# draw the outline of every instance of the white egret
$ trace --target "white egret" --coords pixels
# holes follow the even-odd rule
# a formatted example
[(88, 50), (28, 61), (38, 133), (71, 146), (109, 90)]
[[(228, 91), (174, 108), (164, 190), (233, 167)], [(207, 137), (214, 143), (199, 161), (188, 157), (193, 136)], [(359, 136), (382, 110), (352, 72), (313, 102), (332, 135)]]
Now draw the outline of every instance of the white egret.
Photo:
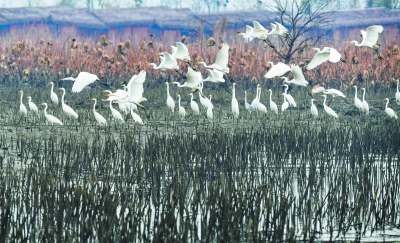
[(247, 102), (247, 93), (245, 90), (245, 108), (250, 112), (254, 112), (255, 110), (255, 108)]
[(281, 107), (281, 112), (283, 112), (289, 108), (289, 102), (287, 100), (287, 95), (286, 93), (282, 93), (282, 95), (284, 99), (284, 101)]
[(179, 110), (178, 108), (179, 116), (183, 119), (185, 117), (186, 113), (185, 109), (180, 104), (181, 98), (179, 94), (177, 95), (178, 99), (178, 106)]
[(166, 103), (168, 107), (169, 109), (170, 107), (171, 112), (174, 113), (175, 103), (174, 99), (170, 96), (169, 89), (169, 83), (167, 82), (165, 82), (167, 87), (167, 98)]
[(359, 42), (355, 40), (348, 42), (348, 44), (354, 43), (353, 44), (358, 47), (363, 47), (361, 46), (367, 47), (373, 49), (376, 54), (378, 54), (378, 55), (379, 59), (383, 60), (383, 59), (378, 53), (379, 47), (379, 45), (377, 45), (377, 41), (379, 37), (379, 33), (382, 33), (384, 29), (383, 26), (379, 25), (373, 25), (368, 27), (365, 31), (363, 30), (360, 31), (362, 35), (363, 39), (361, 43), (357, 43)]
[(107, 125), (107, 121), (106, 120), (100, 113), (96, 112), (95, 108), (97, 103), (97, 99), (95, 98), (91, 98), (90, 100), (94, 101), (93, 110), (94, 115), (96, 120), (99, 124), (100, 125), (105, 125), (103, 126)]
[(218, 52), (217, 54), (215, 63), (208, 65), (204, 62), (197, 62), (197, 64), (205, 65), (203, 66), (206, 68), (210, 68), (215, 69), (224, 73), (229, 73), (228, 61), (229, 55), (229, 45), (228, 45), (225, 43), (224, 43), (221, 48)]
[(193, 93), (191, 93), (188, 95), (192, 97), (191, 98), (190, 105), (192, 110), (195, 115), (199, 115), (200, 113), (198, 104), (193, 100)]
[(315, 85), (312, 89), (312, 94), (316, 94), (321, 93), (326, 90), (325, 89), (325, 88), (320, 86), (318, 83), (317, 85)]
[(29, 96), (27, 97), (28, 101), (28, 106), (30, 110), (35, 112), (38, 113), (38, 107), (31, 101), (31, 97)]
[(62, 80), (67, 80), (74, 81), (74, 83), (72, 87), (72, 92), (73, 92), (77, 93), (82, 91), (86, 86), (93, 83), (97, 81), (104, 85), (108, 85), (100, 82), (100, 80), (97, 75), (87, 72), (80, 72), (77, 77), (77, 78), (70, 77), (59, 79)]
[(208, 82), (219, 83), (225, 82), (225, 78), (224, 80), (223, 75), (224, 73), (218, 70), (214, 69), (207, 69), (208, 73), (209, 71), (209, 76), (205, 79), (201, 80), (204, 82)]
[(396, 118), (398, 118), (393, 109), (392, 109), (388, 107), (389, 101), (389, 99), (387, 98), (383, 99), (387, 101), (386, 104), (385, 110), (386, 114), (392, 118), (398, 119)]
[(23, 91), (21, 90), (18, 92), (21, 94), (20, 99), (20, 106), (19, 110), (20, 114), (24, 116), (25, 118), (27, 115), (27, 109), (25, 105), (23, 103)]
[(176, 60), (180, 60), (185, 62), (189, 62), (191, 60), (187, 46), (180, 42), (176, 42), (176, 46), (171, 46), (172, 50), (172, 56), (176, 58)]
[(270, 109), (277, 114), (278, 114), (278, 108), (275, 102), (273, 101), (272, 100), (272, 91), (273, 90), (269, 89), (266, 91), (270, 92)]
[(395, 97), (397, 105), (400, 105), (400, 99), (399, 84), (399, 79), (395, 80), (397, 81), (397, 91), (395, 95)]
[(178, 71), (179, 69), (178, 63), (176, 58), (167, 52), (160, 52), (162, 53), (154, 54), (160, 56), (161, 61), (159, 65), (158, 66), (154, 63), (150, 63), (146, 64), (148, 67), (149, 65), (153, 67), (153, 69), (168, 70), (173, 70)]
[(135, 123), (139, 123), (139, 124), (143, 125), (143, 122), (139, 115), (132, 110), (134, 109), (131, 109), (131, 114), (132, 118)]
[(61, 99), (62, 108), (65, 113), (70, 117), (77, 119), (78, 119), (78, 115), (71, 107), (66, 104), (65, 103), (64, 99), (65, 93), (66, 92), (64, 88), (59, 88), (57, 89), (63, 91), (63, 93)]
[(308, 83), (308, 81), (306, 81), (302, 71), (300, 67), (297, 65), (292, 64), (290, 68), (291, 68), (291, 72), (293, 73), (293, 78), (294, 79), (290, 80), (286, 77), (281, 77), (284, 79), (284, 83), (294, 84), (295, 85), (307, 87)]
[(240, 36), (242, 36), (244, 39), (245, 43), (251, 42), (254, 38), (252, 35), (254, 32), (254, 28), (248, 25), (246, 25), (246, 31), (245, 33), (241, 33), (239, 32), (235, 35)]
[(262, 40), (266, 40), (269, 33), (267, 29), (261, 25), (258, 21), (252, 21), (253, 25), (253, 30), (251, 34), (250, 34), (253, 38), (257, 38)]
[(340, 61), (345, 62), (347, 62), (345, 60), (341, 58), (341, 54), (338, 51), (331, 47), (324, 47), (322, 51), (318, 48), (311, 48), (318, 51), (310, 62), (305, 69), (310, 70), (316, 67), (324, 62), (328, 61), (334, 63), (336, 63)]
[(47, 103), (43, 102), (45, 103), (38, 104), (41, 106), (45, 106), (44, 110), (44, 114), (47, 121), (53, 124), (63, 125), (63, 124), (59, 119), (52, 115), (48, 114), (47, 113), (47, 107), (48, 107)]
[(51, 97), (50, 95), (51, 100), (54, 104), (58, 104), (58, 98), (57, 94), (53, 91), (54, 86), (53, 82), (49, 82), (49, 83), (51, 86)]
[(292, 70), (291, 69), (290, 66), (287, 65), (287, 64), (280, 62), (274, 65), (273, 62), (269, 62), (271, 61), (267, 62), (271, 65), (271, 67), (268, 71), (264, 76), (266, 78), (273, 78), (279, 76), (281, 76)]
[(352, 86), (355, 88), (355, 92), (354, 103), (356, 107), (360, 110), (364, 109), (363, 108), (361, 100), (357, 97), (357, 86)]
[(109, 99), (110, 105), (109, 103), (110, 107), (110, 110), (112, 115), (115, 119), (121, 121), (119, 122), (124, 123), (124, 120), (120, 112), (114, 108), (113, 109), (112, 102), (114, 101), (110, 100)]
[(203, 83), (200, 83), (199, 90), (199, 98), (201, 105), (208, 109), (208, 107), (214, 108), (213, 105), (210, 100), (203, 95), (202, 91), (203, 87)]
[(258, 96), (258, 103), (256, 103), (255, 109), (261, 112), (266, 113), (267, 113), (267, 109), (265, 105), (260, 102), (261, 90), (263, 89), (260, 87), (257, 88), (259, 89)]
[(257, 110), (257, 106), (260, 101), (259, 100), (259, 94), (258, 96), (259, 92), (259, 88), (260, 86), (261, 85), (257, 84), (256, 92), (256, 96), (253, 100), (251, 104), (252, 107), (256, 110)]
[(324, 97), (324, 104), (323, 102), (324, 109), (327, 114), (336, 118), (338, 118), (338, 116), (335, 111), (326, 105), (326, 101), (327, 95), (325, 94), (320, 95)]
[(176, 84), (178, 88), (179, 87), (184, 87), (191, 88), (193, 92), (194, 91), (199, 88), (199, 84), (201, 83), (203, 79), (200, 72), (199, 71), (195, 71), (189, 66), (188, 65), (188, 70), (186, 76), (186, 83), (185, 81), (182, 85), (178, 82), (171, 82), (171, 84)]
[(315, 106), (313, 102), (314, 102), (314, 99), (311, 99), (311, 113), (313, 117), (318, 117), (318, 110), (316, 106)]
[(275, 23), (270, 23), (270, 24), (272, 28), (268, 35), (272, 35), (273, 37), (282, 36), (287, 36), (289, 33), (288, 29), (281, 24), (275, 21), (273, 22)]
[(235, 87), (236, 83), (233, 83), (232, 94), (232, 99), (231, 106), (232, 112), (235, 118), (238, 118), (239, 116), (239, 107), (238, 102), (235, 96)]
[(285, 86), (285, 90), (284, 91), (285, 97), (288, 102), (290, 106), (295, 107), (297, 107), (297, 105), (294, 99), (291, 95), (287, 93), (288, 91), (289, 86), (287, 84), (284, 84), (280, 86)]
[(339, 96), (343, 98), (347, 97), (340, 91), (332, 88), (328, 89), (326, 89), (322, 92), (327, 95), (332, 95), (334, 97)]
[(211, 102), (212, 95), (211, 97), (211, 94), (209, 99), (206, 99), (210, 102), (210, 106), (209, 104), (207, 110), (206, 115), (207, 117), (210, 121), (213, 120), (213, 113), (212, 109), (213, 111), (213, 106)]
[(367, 114), (365, 115), (369, 115), (369, 106), (366, 100), (365, 99), (365, 88), (361, 88), (362, 91), (363, 89), (363, 95), (362, 106), (362, 110)]

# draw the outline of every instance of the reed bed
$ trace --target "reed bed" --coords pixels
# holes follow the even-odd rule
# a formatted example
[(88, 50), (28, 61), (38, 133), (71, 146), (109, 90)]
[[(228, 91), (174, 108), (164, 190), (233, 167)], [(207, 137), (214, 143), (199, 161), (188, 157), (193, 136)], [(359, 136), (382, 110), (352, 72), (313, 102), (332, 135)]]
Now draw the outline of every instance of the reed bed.
[[(237, 96), (242, 109), (239, 119), (233, 121), (230, 110), (230, 94), (220, 89), (206, 89), (215, 99), (214, 119), (211, 123), (203, 116), (187, 116), (183, 121), (175, 114), (171, 114), (165, 105), (165, 87), (160, 85), (153, 89), (144, 89), (149, 102), (144, 104), (147, 108), (139, 112), (145, 122), (143, 126), (135, 124), (128, 117), (123, 125), (109, 119), (108, 103), (101, 102), (97, 108), (110, 122), (110, 126), (98, 127), (95, 122), (89, 97), (100, 97), (99, 89), (86, 90), (78, 94), (67, 93), (66, 102), (77, 109), (80, 118), (76, 121), (66, 120), (60, 107), (51, 104), (48, 112), (60, 117), (65, 123), (64, 127), (46, 125), (41, 109), (38, 117), (30, 113), (26, 120), (18, 114), (18, 88), (2, 89), (0, 111), (0, 178), (0, 241), (103, 242), (133, 242), (144, 241), (161, 242), (322, 241), (344, 240), (361, 241), (398, 241), (400, 222), (400, 196), (399, 159), (400, 131), (399, 122), (387, 118), (382, 110), (385, 96), (394, 97), (393, 89), (384, 89), (379, 93), (370, 94), (371, 117), (355, 114), (350, 105), (337, 98), (329, 105), (335, 109), (340, 109), (340, 119), (336, 120), (323, 115), (319, 98), (320, 119), (313, 119), (308, 112), (309, 103), (300, 89), (293, 93), (300, 107), (278, 115), (249, 114), (243, 107), (243, 91), (248, 86), (238, 83)], [(37, 102), (49, 101), (49, 89), (26, 89)], [(280, 104), (279, 90), (275, 87), (273, 99)], [(174, 88), (170, 90), (175, 94), (182, 90)], [(182, 103), (190, 114), (188, 103)], [(267, 98), (262, 98), (262, 103), (267, 104)], [(393, 104), (394, 111), (400, 110)]]

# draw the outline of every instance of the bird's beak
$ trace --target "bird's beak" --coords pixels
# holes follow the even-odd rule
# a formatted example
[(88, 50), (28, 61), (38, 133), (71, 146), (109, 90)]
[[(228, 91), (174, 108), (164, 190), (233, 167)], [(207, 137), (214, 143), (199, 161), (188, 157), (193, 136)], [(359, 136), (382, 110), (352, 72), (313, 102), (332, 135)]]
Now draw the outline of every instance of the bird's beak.
[(94, 98), (90, 98), (89, 100), (94, 100)]
[(237, 33), (236, 36), (240, 36), (240, 33)]
[(108, 97), (112, 96), (112, 94), (105, 94), (106, 97)]
[(61, 88), (57, 88), (57, 90), (61, 90)]
[(350, 44), (350, 42), (346, 42), (346, 44)]
[(259, 30), (256, 32), (263, 32), (265, 30)]

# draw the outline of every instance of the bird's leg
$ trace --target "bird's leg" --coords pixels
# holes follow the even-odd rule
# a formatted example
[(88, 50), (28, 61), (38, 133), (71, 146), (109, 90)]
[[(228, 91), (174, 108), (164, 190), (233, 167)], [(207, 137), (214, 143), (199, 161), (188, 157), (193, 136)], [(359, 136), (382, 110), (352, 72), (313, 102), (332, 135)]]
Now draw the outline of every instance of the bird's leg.
[(175, 72), (179, 74), (181, 78), (186, 79), (188, 78), (182, 74), (176, 69), (173, 70), (177, 71)]
[(227, 87), (226, 88), (225, 82), (223, 83), (217, 83), (220, 85), (225, 89), (225, 91), (229, 93), (230, 95), (231, 93)]
[(234, 80), (227, 74), (229, 73), (224, 73), (228, 78), (228, 80), (232, 83), (234, 83)]
[(105, 86), (111, 86), (107, 83), (102, 82), (99, 80), (95, 80), (97, 81), (101, 84)]
[(288, 45), (291, 46), (292, 46), (292, 39), (289, 34), (286, 34), (285, 37), (285, 39)]
[(347, 61), (342, 58), (340, 58), (340, 61), (344, 63), (347, 63)]
[(264, 39), (266, 40), (263, 40), (269, 47), (275, 49), (275, 46), (271, 43), (269, 39)]
[(185, 62), (195, 71), (197, 71), (192, 65), (189, 61)]

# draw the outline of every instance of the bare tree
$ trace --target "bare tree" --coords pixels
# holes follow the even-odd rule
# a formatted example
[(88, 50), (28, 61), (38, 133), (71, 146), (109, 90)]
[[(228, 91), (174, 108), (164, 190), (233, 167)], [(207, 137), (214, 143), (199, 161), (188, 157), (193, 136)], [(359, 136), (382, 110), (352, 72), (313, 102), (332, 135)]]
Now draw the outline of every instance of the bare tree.
[(274, 52), (278, 55), (278, 57), (286, 63), (288, 63), (296, 53), (300, 53), (309, 46), (313, 46), (319, 42), (323, 36), (325, 36), (327, 31), (321, 31), (324, 29), (332, 22), (330, 18), (334, 11), (327, 11), (331, 4), (335, 4), (336, 0), (294, 0), (290, 1), (282, 0), (273, 0), (274, 4), (269, 8), (276, 13), (281, 24), (288, 28), (289, 34), (284, 37), (279, 37), (279, 41), (282, 48), (278, 49), (273, 47)]

